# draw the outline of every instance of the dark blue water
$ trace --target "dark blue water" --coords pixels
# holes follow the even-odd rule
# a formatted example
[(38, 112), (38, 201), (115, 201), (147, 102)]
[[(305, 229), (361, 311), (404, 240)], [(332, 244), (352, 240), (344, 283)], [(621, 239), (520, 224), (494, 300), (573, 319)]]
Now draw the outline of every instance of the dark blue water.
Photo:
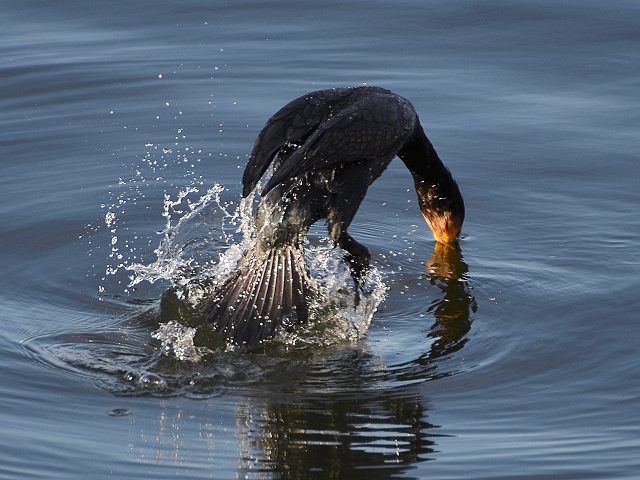
[[(0, 469), (1, 478), (564, 478), (637, 478), (640, 467), (640, 374), (638, 369), (640, 264), (640, 166), (640, 6), (635, 2), (417, 2), (175, 2), (4, 2), (0, 2), (0, 145), (2, 172), (0, 179)], [(177, 228), (189, 208), (171, 212), (168, 231), (162, 208), (190, 188), (195, 202), (215, 183), (225, 185), (218, 202), (233, 213), (239, 199), (241, 173), (259, 128), (281, 105), (308, 90), (365, 83), (390, 88), (413, 101), (429, 136), (458, 181), (468, 207), (460, 253), (438, 250), (420, 216), (408, 172), (397, 160), (371, 189), (350, 231), (369, 248), (387, 291), (364, 338), (253, 354), (220, 351), (195, 362), (166, 356), (151, 335), (159, 326), (152, 312), (171, 280), (130, 284), (130, 264), (153, 265), (163, 232), (176, 231), (186, 252), (169, 258), (217, 258), (236, 238), (217, 202), (206, 202), (201, 212)], [(311, 240), (322, 245), (320, 228)]]

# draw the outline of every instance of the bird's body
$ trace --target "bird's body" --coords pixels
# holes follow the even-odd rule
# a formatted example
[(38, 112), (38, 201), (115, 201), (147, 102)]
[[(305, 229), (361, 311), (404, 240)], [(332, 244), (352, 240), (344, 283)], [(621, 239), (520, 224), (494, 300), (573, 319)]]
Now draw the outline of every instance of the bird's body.
[[(411, 104), (401, 97), (379, 87), (323, 90), (305, 95), (285, 106), (270, 119), (258, 138), (243, 178), (243, 195), (247, 197), (272, 161), (276, 164), (273, 175), (262, 192), (263, 198), (258, 211), (259, 228), (265, 228), (265, 241), (290, 241), (286, 232), (293, 230), (298, 234), (304, 234), (312, 224), (322, 219), (326, 219), (335, 241), (351, 222), (370, 184), (384, 171), (414, 127), (416, 115)], [(284, 207), (284, 217), (278, 221), (263, 212), (272, 212), (275, 205)]]
[(243, 197), (249, 196), (270, 166), (273, 172), (263, 191), (254, 215), (256, 233), (253, 248), (246, 253), (237, 270), (212, 296), (207, 312), (210, 322), (229, 340), (238, 344), (254, 344), (273, 334), (282, 325), (306, 321), (308, 304), (312, 291), (302, 253), (302, 242), (310, 226), (325, 218), (332, 241), (347, 251), (354, 278), (357, 282), (370, 262), (368, 250), (348, 234), (347, 230), (370, 186), (382, 173), (397, 154), (412, 172), (422, 212), (438, 241), (451, 242), (458, 235), (464, 215), (464, 206), (457, 185), (438, 157), (423, 131), (414, 108), (408, 100), (388, 90), (375, 87), (357, 87), (315, 91), (295, 99), (272, 116), (259, 134), (243, 177)]

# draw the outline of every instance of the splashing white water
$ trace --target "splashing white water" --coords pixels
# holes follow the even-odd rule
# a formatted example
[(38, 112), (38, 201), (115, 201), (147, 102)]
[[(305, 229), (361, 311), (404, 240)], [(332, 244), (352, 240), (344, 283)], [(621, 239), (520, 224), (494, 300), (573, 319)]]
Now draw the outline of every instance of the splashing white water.
[[(162, 214), (165, 220), (165, 226), (162, 232), (162, 237), (158, 246), (154, 251), (156, 255), (156, 260), (148, 265), (136, 263), (125, 266), (126, 269), (132, 271), (129, 286), (134, 286), (143, 281), (153, 283), (159, 280), (166, 280), (173, 281), (182, 279), (179, 273), (184, 273), (194, 266), (194, 258), (184, 255), (184, 245), (175, 240), (176, 235), (188, 221), (197, 215), (214, 200), (220, 206), (220, 194), (224, 189), (222, 185), (216, 184), (196, 201), (192, 201), (188, 198), (188, 194), (197, 193), (198, 189), (194, 187), (189, 187), (179, 192), (176, 199), (172, 200), (170, 196), (165, 194)], [(179, 217), (174, 225), (174, 216)]]
[[(163, 207), (164, 227), (158, 247), (154, 251), (156, 259), (149, 264), (132, 263), (123, 267), (132, 273), (129, 277), (129, 288), (145, 281), (152, 283), (165, 280), (169, 281), (179, 299), (187, 301), (194, 305), (200, 302), (207, 292), (203, 290), (198, 282), (212, 280), (215, 284), (234, 270), (244, 250), (252, 228), (250, 211), (252, 199), (243, 199), (236, 208), (233, 203), (224, 204), (220, 196), (225, 190), (223, 185), (215, 184), (196, 200), (189, 196), (200, 191), (194, 187), (189, 187), (179, 192), (174, 200), (165, 194)], [(217, 261), (207, 256), (203, 244), (208, 241), (208, 232), (203, 234), (198, 242), (198, 236), (189, 235), (190, 230), (211, 229), (212, 225), (204, 224), (207, 220), (200, 218), (206, 210), (217, 212), (214, 217), (219, 224), (218, 229), (225, 250), (217, 255)], [(235, 242), (238, 234), (242, 234), (241, 241)]]
[[(85, 226), (85, 233), (79, 236), (87, 241), (88, 253), (89, 257), (100, 258), (105, 251), (107, 259), (102, 273), (100, 267), (101, 261), (92, 265), (92, 270), (87, 273), (87, 277), (94, 277), (99, 280), (98, 290), (101, 294), (100, 299), (104, 296), (118, 295), (122, 293), (131, 294), (134, 290), (127, 286), (126, 267), (132, 264), (146, 262), (148, 249), (157, 242), (150, 233), (136, 229), (136, 234), (132, 234), (133, 230), (132, 219), (143, 213), (147, 216), (163, 203), (158, 203), (157, 196), (162, 188), (166, 192), (177, 191), (176, 184), (183, 185), (200, 190), (206, 189), (204, 177), (197, 173), (197, 165), (205, 159), (213, 157), (213, 153), (205, 153), (197, 147), (190, 144), (188, 132), (183, 128), (177, 128), (175, 138), (168, 144), (145, 143), (143, 153), (135, 156), (132, 163), (130, 155), (124, 155), (126, 162), (118, 168), (118, 178), (109, 188), (106, 199), (101, 203), (102, 216), (99, 221), (90, 223)], [(108, 242), (101, 241), (103, 234), (108, 236)], [(118, 151), (111, 153), (115, 156), (122, 152)], [(227, 157), (223, 152), (216, 155)]]
[[(385, 297), (387, 288), (383, 281), (380, 271), (374, 267), (370, 268), (360, 288), (360, 292), (356, 294), (355, 287), (349, 268), (344, 260), (344, 251), (331, 246), (329, 240), (325, 238), (319, 245), (314, 247), (307, 245), (305, 249), (305, 257), (310, 270), (310, 276), (314, 281), (320, 294), (311, 305), (311, 311), (315, 313), (315, 318), (330, 316), (327, 323), (329, 335), (323, 334), (323, 338), (313, 339), (322, 343), (355, 342), (365, 335), (378, 306)], [(287, 342), (291, 344), (304, 343), (309, 341), (302, 336), (303, 332), (298, 331), (288, 335)]]
[[(190, 199), (189, 195), (198, 191), (191, 187), (180, 192), (175, 199), (165, 196), (163, 212), (165, 223), (159, 244), (155, 250), (156, 260), (148, 264), (134, 263), (125, 267), (133, 273), (130, 277), (130, 287), (145, 281), (152, 283), (161, 280), (169, 280), (178, 298), (194, 306), (203, 300), (211, 292), (202, 286), (204, 281), (220, 285), (234, 271), (241, 257), (250, 247), (254, 233), (251, 214), (252, 198), (244, 199), (232, 210), (224, 206), (220, 198), (224, 186), (216, 184), (198, 199)], [(380, 272), (374, 267), (368, 272), (357, 301), (354, 283), (343, 257), (345, 252), (335, 247), (325, 237), (316, 246), (305, 240), (305, 256), (314, 288), (318, 295), (310, 306), (310, 324), (303, 327), (297, 327), (291, 332), (282, 332), (274, 342), (282, 342), (287, 346), (323, 345), (358, 341), (367, 331), (377, 307), (384, 298), (386, 291)], [(227, 245), (216, 261), (209, 259), (202, 263), (195, 258), (193, 249), (188, 249), (191, 240), (182, 233), (201, 221), (198, 216), (208, 208), (218, 211), (219, 228)], [(153, 334), (161, 341), (165, 352), (178, 358), (191, 359), (196, 357), (176, 349), (191, 345), (196, 329), (183, 327), (175, 321), (169, 321)], [(238, 234), (243, 235), (239, 241), (234, 241)]]
[(195, 362), (199, 361), (203, 355), (207, 353), (208, 349), (201, 347), (196, 347), (194, 344), (195, 328), (186, 327), (175, 321), (171, 321), (161, 325), (151, 336), (161, 341), (161, 351), (168, 356), (175, 356), (178, 360)]
[[(195, 307), (211, 293), (213, 286), (224, 282), (235, 269), (255, 237), (252, 212), (254, 197), (243, 199), (239, 202), (223, 201), (224, 185), (216, 184), (207, 189), (203, 188), (203, 181), (192, 172), (192, 180), (174, 195), (165, 194), (162, 206), (163, 228), (159, 233), (160, 239), (154, 251), (155, 259), (149, 262), (141, 261), (134, 248), (129, 245), (130, 236), (124, 222), (128, 206), (134, 207), (144, 195), (140, 190), (150, 172), (158, 181), (162, 163), (148, 153), (131, 181), (119, 181), (120, 193), (109, 205), (104, 205), (104, 223), (110, 234), (110, 259), (114, 260), (107, 268), (106, 275), (114, 275), (122, 271), (129, 272), (125, 293), (129, 293), (143, 282), (154, 283), (161, 281), (169, 282), (178, 300)], [(325, 239), (315, 246), (305, 241), (306, 259), (315, 289), (319, 294), (310, 307), (311, 320), (307, 326), (294, 328), (293, 333), (284, 333), (276, 340), (288, 346), (313, 345), (356, 341), (364, 335), (378, 306), (385, 296), (386, 287), (377, 268), (371, 268), (365, 280), (359, 301), (357, 301), (353, 281), (343, 258), (344, 252)], [(197, 361), (199, 353), (193, 349), (193, 339), (197, 329), (184, 327), (174, 318), (170, 318), (152, 335), (162, 342), (163, 353), (172, 355), (179, 359)], [(160, 149), (155, 145), (147, 145), (163, 159), (176, 154), (170, 149)]]

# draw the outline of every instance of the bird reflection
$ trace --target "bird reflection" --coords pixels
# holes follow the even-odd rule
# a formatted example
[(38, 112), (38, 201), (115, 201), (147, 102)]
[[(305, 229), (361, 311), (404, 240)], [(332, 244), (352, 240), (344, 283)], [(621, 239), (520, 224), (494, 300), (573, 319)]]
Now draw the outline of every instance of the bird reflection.
[(429, 312), (433, 314), (436, 320), (429, 333), (429, 337), (436, 338), (426, 358), (430, 361), (453, 353), (461, 349), (468, 340), (465, 336), (471, 328), (470, 312), (477, 312), (477, 303), (471, 293), (471, 289), (467, 278), (468, 272), (468, 266), (464, 261), (459, 245), (447, 245), (436, 242), (432, 255), (425, 265), (431, 284), (437, 286), (445, 295), (441, 298), (437, 299), (430, 305)]
[(366, 383), (376, 376), (370, 361), (365, 361), (366, 356), (346, 357), (343, 373), (349, 371), (353, 377), (350, 381), (352, 388), (363, 387), (359, 394), (335, 392), (301, 400), (295, 404), (272, 402), (267, 404), (257, 416), (255, 404), (245, 406), (239, 414), (245, 421), (239, 433), (243, 460), (247, 469), (278, 472), (279, 478), (355, 478), (382, 479), (405, 475), (412, 465), (432, 458), (437, 437), (436, 426), (427, 421), (426, 402), (418, 385), (427, 378), (438, 378), (436, 360), (460, 350), (466, 343), (471, 324), (470, 313), (478, 308), (471, 293), (467, 277), (468, 269), (459, 247), (436, 243), (432, 256), (425, 264), (431, 284), (438, 287), (445, 295), (431, 303), (428, 311), (437, 319), (427, 335), (435, 339), (429, 351), (415, 361), (411, 367), (405, 366), (395, 372), (402, 381), (417, 381), (408, 385), (394, 386), (393, 380), (384, 383), (388, 387), (368, 390)]
[(398, 388), (366, 389), (351, 393), (335, 393), (309, 398), (306, 394), (298, 401), (280, 403), (276, 401), (267, 402), (261, 407), (254, 401), (246, 403), (238, 412), (239, 426), (238, 432), (241, 458), (240, 470), (244, 475), (248, 472), (277, 472), (276, 478), (290, 479), (320, 478), (325, 479), (388, 479), (407, 471), (413, 465), (433, 458), (437, 426), (426, 420), (427, 413), (417, 385)]
[[(236, 478), (323, 479), (368, 479), (410, 478), (416, 465), (435, 458), (438, 439), (444, 436), (439, 427), (429, 421), (424, 384), (429, 380), (451, 374), (440, 360), (455, 354), (467, 343), (472, 314), (477, 308), (468, 280), (468, 269), (459, 247), (436, 243), (432, 255), (425, 263), (431, 294), (436, 287), (440, 297), (424, 308), (436, 319), (427, 334), (430, 346), (423, 355), (401, 365), (384, 365), (384, 359), (369, 350), (365, 344), (308, 353), (293, 353), (277, 359), (267, 355), (219, 356), (212, 363), (220, 370), (238, 367), (238, 362), (244, 362), (242, 369), (260, 373), (256, 380), (237, 389), (242, 395), (235, 407), (235, 431), (239, 455), (235, 466), (222, 467), (236, 469)], [(199, 427), (193, 424), (193, 415), (173, 415), (176, 425), (165, 421), (157, 434), (159, 457), (181, 466), (193, 456), (203, 459), (202, 449), (207, 449), (214, 475), (221, 467), (214, 445), (228, 441), (228, 429), (217, 430), (210, 420), (221, 414), (216, 402), (208, 402), (208, 408), (213, 410), (203, 416)], [(230, 385), (222, 379), (221, 389), (228, 393)], [(171, 451), (171, 437), (176, 437), (175, 450)], [(194, 427), (201, 430), (199, 434), (191, 431)]]

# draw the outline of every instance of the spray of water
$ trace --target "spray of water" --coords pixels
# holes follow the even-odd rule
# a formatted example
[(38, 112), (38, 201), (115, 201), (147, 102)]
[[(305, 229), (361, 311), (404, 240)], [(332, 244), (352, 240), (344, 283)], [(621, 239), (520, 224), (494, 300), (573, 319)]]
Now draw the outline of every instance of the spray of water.
[[(222, 200), (226, 187), (217, 183), (208, 188), (194, 170), (187, 173), (191, 176), (185, 187), (173, 188), (175, 194), (165, 193), (162, 205), (163, 227), (159, 234), (152, 261), (144, 261), (139, 247), (130, 245), (129, 227), (125, 223), (127, 209), (134, 209), (145, 196), (144, 188), (162, 179), (162, 171), (174, 156), (176, 164), (184, 164), (185, 159), (198, 152), (190, 147), (179, 148), (178, 144), (169, 149), (148, 143), (148, 150), (131, 179), (120, 180), (113, 190), (118, 192), (109, 204), (103, 205), (105, 225), (109, 233), (109, 263), (104, 276), (127, 274), (125, 293), (130, 294), (143, 283), (168, 283), (177, 300), (187, 307), (195, 307), (210, 295), (214, 286), (224, 282), (235, 269), (255, 236), (251, 213), (256, 199), (251, 196), (238, 202)], [(289, 348), (357, 341), (366, 333), (373, 315), (387, 292), (379, 271), (372, 267), (364, 282), (363, 289), (356, 302), (355, 286), (343, 258), (344, 253), (325, 239), (314, 239), (305, 243), (306, 260), (318, 295), (310, 307), (310, 323), (280, 335), (271, 341)], [(179, 318), (164, 318), (152, 336), (159, 341), (161, 353), (181, 360), (198, 361), (205, 350), (193, 344), (199, 329), (207, 326), (182, 325)], [(150, 237), (146, 243), (153, 245), (154, 240)]]
[[(178, 299), (193, 306), (203, 301), (210, 292), (207, 287), (223, 283), (234, 270), (243, 254), (250, 246), (254, 235), (251, 211), (253, 199), (245, 199), (232, 209), (221, 202), (220, 195), (224, 190), (223, 186), (215, 185), (197, 200), (188, 200), (189, 194), (194, 193), (192, 189), (184, 189), (173, 199), (166, 195), (164, 202), (163, 214), (165, 221), (159, 244), (155, 250), (156, 260), (148, 264), (136, 263), (125, 266), (131, 272), (129, 287), (144, 282), (169, 281)], [(320, 239), (313, 245), (307, 241), (305, 246), (306, 258), (315, 290), (319, 293), (310, 307), (311, 320), (307, 326), (297, 328), (290, 332), (284, 332), (272, 341), (290, 347), (302, 347), (312, 345), (324, 345), (341, 342), (357, 342), (366, 332), (377, 307), (384, 297), (386, 289), (378, 269), (372, 268), (366, 279), (358, 302), (350, 272), (343, 259), (344, 252), (336, 248), (326, 239)], [(222, 230), (227, 244), (226, 249), (217, 255), (218, 259), (209, 259), (203, 262), (196, 260), (193, 250), (187, 249), (191, 239), (182, 233), (202, 221), (201, 214), (206, 209), (218, 210), (219, 225), (213, 227)], [(193, 340), (197, 329), (181, 327), (175, 319), (170, 319), (153, 334), (160, 342), (164, 353), (181, 359), (192, 360), (199, 358), (199, 352), (193, 349)]]

